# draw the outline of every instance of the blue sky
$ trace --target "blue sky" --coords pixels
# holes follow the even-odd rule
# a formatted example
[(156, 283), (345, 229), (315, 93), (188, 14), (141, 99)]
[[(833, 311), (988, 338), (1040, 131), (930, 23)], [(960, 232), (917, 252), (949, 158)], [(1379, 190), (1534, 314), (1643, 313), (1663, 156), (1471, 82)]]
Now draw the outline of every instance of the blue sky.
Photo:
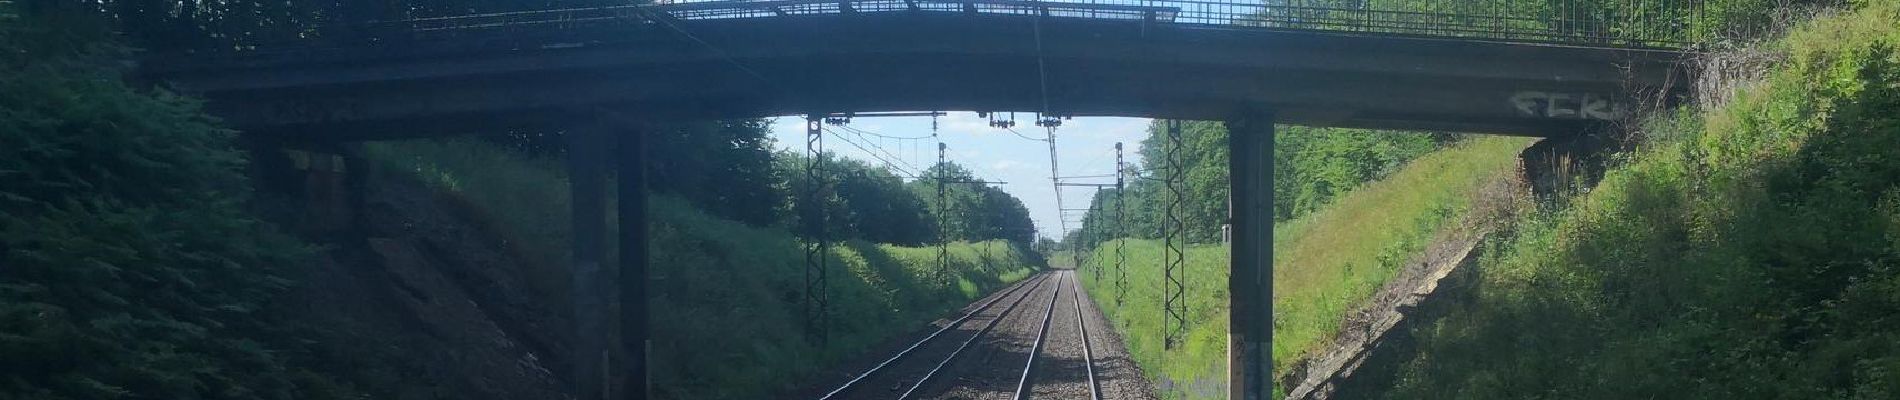
[[(988, 127), (987, 120), (971, 112), (952, 112), (938, 119), (938, 135), (948, 146), (948, 159), (970, 169), (986, 180), (1008, 182), (998, 187), (1024, 201), (1042, 236), (1054, 238), (1061, 219), (1051, 181), (1048, 146), (1045, 142), (1028, 140), (1001, 129)], [(1056, 131), (1060, 176), (1114, 174), (1113, 143), (1123, 142), (1126, 156), (1130, 162), (1134, 161), (1149, 120), (1137, 118), (1079, 117), (1066, 121)], [(826, 149), (842, 156), (881, 165), (885, 162), (845, 141), (850, 140), (905, 168), (927, 168), (936, 161), (935, 141), (894, 139), (855, 134), (833, 128), (826, 138)], [(849, 127), (890, 137), (923, 137), (931, 135), (931, 117), (879, 117), (854, 119)], [(780, 149), (803, 151), (805, 130), (803, 117), (780, 117), (773, 121), (771, 133)], [(1086, 208), (1094, 188), (1063, 188), (1063, 208)], [(1046, 131), (1033, 125), (1035, 113), (1016, 113), (1016, 132), (1040, 140)], [(1113, 183), (1113, 178), (1069, 180), (1080, 183)], [(1081, 215), (1071, 213), (1069, 229), (1075, 229)]]

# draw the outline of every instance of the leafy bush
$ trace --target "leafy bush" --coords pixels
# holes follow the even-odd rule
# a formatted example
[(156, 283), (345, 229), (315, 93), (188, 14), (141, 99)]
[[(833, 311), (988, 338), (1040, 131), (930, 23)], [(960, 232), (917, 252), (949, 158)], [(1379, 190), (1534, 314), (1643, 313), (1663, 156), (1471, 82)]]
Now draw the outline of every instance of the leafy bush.
[[(1000, 240), (954, 243), (950, 246), (952, 282), (938, 281), (935, 247), (905, 247), (854, 240), (834, 244), (831, 254), (831, 338), (823, 347), (807, 341), (803, 333), (804, 243), (786, 229), (754, 226), (708, 214), (694, 203), (674, 195), (660, 195), (650, 203), (651, 306), (652, 332), (653, 389), (658, 398), (699, 399), (756, 399), (811, 383), (808, 379), (894, 335), (908, 332), (1004, 285), (1027, 277), (1042, 261), (1024, 247)], [(568, 238), (566, 178), (561, 162), (528, 156), (476, 139), (450, 139), (375, 143), (366, 147), (368, 156), (387, 168), (414, 174), (425, 182), (467, 200), (494, 222), (496, 232), (535, 251), (541, 261), (552, 265), (539, 280), (557, 286), (567, 259)]]
[[(809, 378), (877, 346), (879, 342), (920, 327), (995, 289), (1028, 276), (1035, 259), (1004, 241), (953, 244), (951, 268), (956, 280), (945, 286), (936, 278), (935, 247), (910, 248), (851, 241), (833, 246), (829, 289), (832, 312), (829, 340), (822, 347), (807, 341), (802, 331), (803, 244), (784, 231), (754, 228), (705, 216), (681, 201), (665, 200), (654, 202), (653, 318), (656, 323), (653, 340), (654, 386), (659, 398), (698, 399), (751, 399), (811, 383)], [(727, 340), (708, 341), (709, 336)]]
[(1900, 3), (1870, 0), (1859, 10), (1808, 22), (1771, 47), (1789, 60), (1730, 103), (1705, 113), (1684, 112), (1659, 118), (1646, 126), (1651, 141), (1624, 166), (1611, 170), (1598, 187), (1559, 210), (1525, 222), (1514, 238), (1493, 244), (1493, 255), (1482, 260), (1471, 299), (1448, 305), (1441, 320), (1412, 330), (1418, 349), (1400, 355), (1395, 388), (1375, 396), (1394, 398), (1441, 396), (1464, 398), (1805, 398), (1888, 399), (1900, 394), (1900, 265), (1900, 99)]
[(197, 103), (165, 93), (141, 93), (120, 83), (112, 61), (125, 54), (119, 49), (95, 44), (71, 54), (72, 47), (28, 45), (59, 33), (40, 30), (38, 22), (24, 19), (0, 32), (0, 132), (0, 360), (0, 399), (280, 399), (320, 397), (334, 386), (319, 375), (291, 366), (282, 350), (298, 336), (269, 311), (273, 298), (289, 286), (305, 249), (295, 241), (247, 215), (242, 206), (250, 189), (242, 170), (246, 161), (233, 146), (234, 135), (200, 112)]

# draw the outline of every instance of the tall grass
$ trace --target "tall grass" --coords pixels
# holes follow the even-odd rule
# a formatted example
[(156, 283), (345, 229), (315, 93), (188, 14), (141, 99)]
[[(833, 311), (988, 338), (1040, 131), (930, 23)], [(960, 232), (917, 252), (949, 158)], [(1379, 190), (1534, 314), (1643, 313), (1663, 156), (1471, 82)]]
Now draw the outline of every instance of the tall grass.
[(1808, 22), (1765, 50), (1787, 57), (1761, 80), (1743, 85), (1733, 100), (1701, 112), (1686, 110), (1654, 120), (1644, 128), (1649, 140), (1622, 166), (1611, 170), (1594, 190), (1570, 201), (1562, 209), (1524, 221), (1513, 238), (1492, 243), (1468, 299), (1446, 305), (1439, 320), (1411, 330), (1417, 348), (1398, 354), (1391, 388), (1368, 398), (1773, 398), (1900, 399), (1900, 52), (1900, 1), (1859, 1), (1862, 8)]
[(1103, 243), (1094, 254), (1106, 263), (1088, 262), (1087, 267), (1108, 266), (1099, 279), (1090, 271), (1078, 272), (1085, 289), (1122, 336), (1130, 354), (1144, 370), (1164, 399), (1201, 399), (1226, 398), (1225, 356), (1227, 323), (1227, 304), (1228, 252), (1224, 245), (1196, 245), (1187, 249), (1184, 275), (1187, 288), (1186, 304), (1190, 326), (1181, 348), (1172, 351), (1164, 350), (1163, 273), (1161, 240), (1117, 239), (1126, 243), (1127, 279), (1125, 302), (1117, 306), (1112, 266), (1114, 241)]
[(1440, 228), (1468, 211), (1470, 202), (1487, 183), (1514, 174), (1518, 153), (1531, 143), (1531, 139), (1510, 137), (1479, 138), (1423, 156), (1387, 178), (1354, 191), (1315, 214), (1276, 227), (1274, 255), (1275, 322), (1273, 352), (1276, 368), (1283, 367), (1329, 340), (1346, 314), (1359, 306), (1398, 271), (1401, 264), (1423, 249)]
[(806, 383), (806, 379), (895, 335), (914, 329), (1005, 284), (1022, 279), (1033, 271), (1032, 260), (1003, 242), (957, 243), (951, 247), (953, 282), (945, 286), (936, 278), (936, 248), (907, 248), (856, 241), (839, 244), (832, 252), (830, 339), (824, 347), (805, 341), (799, 294), (803, 291), (804, 267), (802, 244), (783, 231), (756, 228), (708, 216), (675, 199), (654, 203), (653, 270), (654, 382), (658, 397), (686, 399), (751, 399)]
[[(804, 244), (784, 230), (751, 226), (711, 216), (672, 196), (656, 196), (650, 204), (652, 349), (654, 395), (663, 399), (752, 399), (786, 391), (883, 340), (916, 328), (993, 290), (1029, 276), (1042, 262), (1031, 253), (1001, 241), (951, 244), (950, 283), (936, 277), (936, 248), (910, 248), (856, 241), (838, 243), (830, 253), (831, 336), (824, 346), (811, 343), (803, 335)], [(569, 229), (567, 180), (559, 160), (528, 158), (475, 139), (374, 143), (366, 148), (367, 155), (388, 170), (408, 173), (471, 204), (487, 218), (488, 227), (516, 244), (544, 272), (542, 281), (557, 288), (564, 279)], [(556, 289), (548, 302), (563, 302)]]
[[(1423, 248), (1440, 227), (1466, 211), (1470, 197), (1486, 183), (1513, 172), (1517, 153), (1530, 143), (1528, 139), (1495, 137), (1473, 139), (1416, 159), (1383, 180), (1357, 189), (1319, 211), (1276, 227), (1274, 250), (1275, 319), (1273, 354), (1278, 369), (1328, 341), (1345, 316), (1395, 274), (1401, 263)], [(1162, 397), (1174, 399), (1209, 399), (1225, 397), (1228, 253), (1225, 245), (1192, 245), (1186, 257), (1189, 331), (1181, 348), (1170, 351), (1163, 350), (1160, 242), (1148, 240), (1128, 240), (1128, 300), (1118, 306), (1109, 272), (1098, 282), (1091, 273), (1083, 273), (1085, 286), (1122, 333), (1132, 355), (1157, 384)], [(1113, 260), (1114, 242), (1096, 248), (1093, 260)]]

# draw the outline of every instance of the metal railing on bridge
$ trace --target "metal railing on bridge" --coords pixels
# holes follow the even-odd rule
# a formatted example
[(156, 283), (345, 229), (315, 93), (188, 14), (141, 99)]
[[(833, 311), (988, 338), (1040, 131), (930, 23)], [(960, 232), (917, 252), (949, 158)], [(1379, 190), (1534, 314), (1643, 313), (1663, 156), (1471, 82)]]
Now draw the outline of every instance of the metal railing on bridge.
[(969, 0), (947, 1), (917, 0), (674, 0), (651, 4), (525, 11), (402, 20), (377, 24), (380, 31), (393, 29), (421, 36), (453, 36), (465, 32), (565, 30), (673, 21), (883, 13), (957, 13), (1121, 20), (1230, 29), (1260, 29), (1330, 32), (1355, 34), (1455, 38), (1600, 46), (1668, 48), (1685, 47), (1703, 38), (1698, 32), (1711, 29), (1702, 22), (1702, 0), (1276, 0), (1258, 1), (1222, 0)]

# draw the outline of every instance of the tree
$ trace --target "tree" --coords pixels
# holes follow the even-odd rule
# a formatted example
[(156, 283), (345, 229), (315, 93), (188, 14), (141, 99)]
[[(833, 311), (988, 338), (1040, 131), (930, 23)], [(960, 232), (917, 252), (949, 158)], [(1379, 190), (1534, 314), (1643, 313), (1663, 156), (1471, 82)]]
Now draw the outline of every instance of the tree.
[(768, 124), (760, 119), (659, 125), (650, 131), (648, 171), (651, 187), (655, 191), (675, 193), (715, 215), (755, 226), (766, 226), (781, 220), (786, 209), (779, 200), (787, 195), (779, 185), (781, 169), (775, 168)]
[[(1275, 128), (1275, 220), (1286, 221), (1314, 212), (1344, 193), (1382, 177), (1415, 158), (1458, 139), (1453, 134), (1289, 126)], [(1123, 190), (1101, 190), (1094, 196), (1079, 233), (1064, 242), (1075, 241), (1085, 249), (1118, 236), (1113, 203), (1118, 196), (1124, 203), (1123, 235), (1135, 238), (1161, 238), (1162, 221), (1172, 194), (1162, 182), (1172, 172), (1165, 157), (1168, 145), (1164, 122), (1156, 121), (1151, 127), (1139, 153), (1139, 174), (1130, 174)], [(1221, 122), (1182, 122), (1182, 138), (1179, 149), (1182, 196), (1174, 214), (1183, 222), (1183, 239), (1193, 243), (1221, 241), (1222, 227), (1227, 223), (1228, 177), (1227, 131)]]
[[(671, 193), (691, 201), (710, 214), (756, 226), (768, 226), (780, 221), (788, 208), (780, 201), (785, 195), (775, 163), (768, 123), (760, 119), (660, 124), (638, 127), (607, 127), (614, 134), (645, 134), (649, 149), (646, 165), (650, 189), (659, 193)], [(531, 156), (559, 157), (567, 151), (566, 133), (561, 131), (517, 131), (481, 136), (485, 140)]]
[(899, 177), (885, 169), (872, 167), (860, 161), (840, 159), (836, 161), (838, 176), (837, 191), (850, 213), (845, 217), (859, 238), (873, 242), (917, 246), (933, 242), (936, 235), (936, 222), (930, 218), (924, 201), (913, 194)]
[(244, 206), (251, 190), (232, 131), (220, 128), (190, 100), (161, 92), (143, 93), (121, 84), (117, 61), (124, 50), (94, 42), (78, 54), (49, 52), (37, 47), (52, 30), (71, 27), (41, 25), (47, 21), (26, 18), (0, 29), (0, 53), (32, 61), (0, 63), (0, 140), (0, 282), (0, 386), (0, 397), (43, 399), (116, 399), (120, 398), (251, 399), (325, 398), (320, 389), (337, 385), (294, 364), (295, 348), (305, 337), (280, 315), (269, 311), (276, 298), (291, 285), (308, 250), (287, 235), (248, 215)]
[[(973, 241), (1003, 239), (1027, 245), (1034, 236), (1034, 226), (1026, 207), (1020, 200), (995, 187), (979, 182), (981, 179), (957, 163), (946, 163), (925, 169), (921, 178), (908, 184), (911, 190), (918, 198), (925, 199), (932, 219), (948, 221), (949, 240), (962, 240)], [(937, 204), (938, 179), (944, 180), (944, 204)]]

